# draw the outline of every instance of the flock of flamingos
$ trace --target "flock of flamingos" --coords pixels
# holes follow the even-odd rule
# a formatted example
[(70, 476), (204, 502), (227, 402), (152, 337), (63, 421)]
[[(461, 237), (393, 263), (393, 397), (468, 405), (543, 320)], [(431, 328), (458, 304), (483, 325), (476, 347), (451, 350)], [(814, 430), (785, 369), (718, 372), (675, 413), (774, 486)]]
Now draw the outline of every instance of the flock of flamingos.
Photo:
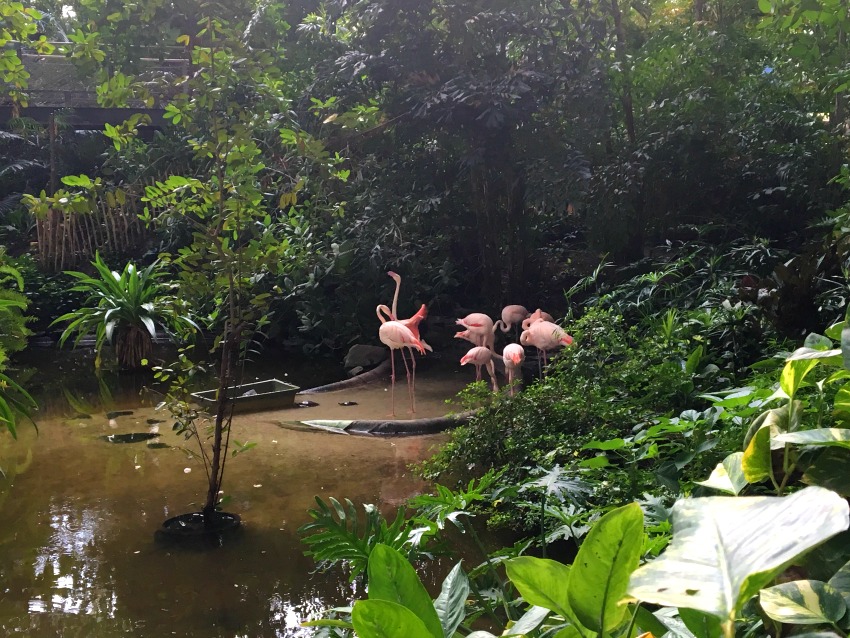
[[(520, 305), (508, 305), (501, 310), (501, 319), (495, 322), (485, 313), (473, 313), (457, 320), (457, 324), (466, 329), (455, 334), (455, 338), (467, 340), (474, 345), (460, 360), (461, 366), (470, 363), (476, 366), (476, 380), (481, 380), (481, 368), (486, 367), (491, 379), (494, 391), (499, 391), (493, 359), (502, 359), (506, 370), (511, 396), (515, 393), (514, 380), (525, 358), (525, 346), (537, 347), (545, 365), (548, 351), (573, 343), (573, 338), (555, 323), (551, 315), (539, 309), (532, 313)], [(391, 309), (383, 304), (376, 306), (376, 313), (381, 323), (379, 334), (380, 341), (390, 348), (391, 368), (391, 393), (392, 415), (395, 416), (394, 392), (395, 378), (394, 350), (399, 350), (407, 373), (408, 391), (411, 404), (411, 412), (415, 413), (415, 364), (414, 349), (423, 355), (432, 349), (419, 335), (419, 325), (427, 316), (427, 307), (423, 304), (417, 313), (407, 319), (398, 319), (397, 304), (402, 277), (389, 270), (388, 275), (395, 281), (396, 286)], [(494, 347), (496, 328), (506, 333), (516, 326), (522, 326), (519, 343), (510, 343), (505, 346), (502, 355), (497, 354)], [(405, 355), (405, 349), (409, 349), (410, 366)]]

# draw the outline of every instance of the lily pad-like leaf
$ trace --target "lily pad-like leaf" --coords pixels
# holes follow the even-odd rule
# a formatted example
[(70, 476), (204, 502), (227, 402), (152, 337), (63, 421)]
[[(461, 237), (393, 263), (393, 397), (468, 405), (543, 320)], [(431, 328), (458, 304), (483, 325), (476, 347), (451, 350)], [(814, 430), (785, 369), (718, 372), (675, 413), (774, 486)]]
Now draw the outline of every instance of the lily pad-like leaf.
[(627, 611), (626, 606), (620, 603), (626, 592), (630, 575), (638, 566), (643, 543), (643, 511), (636, 502), (608, 512), (595, 523), (580, 548), (571, 570), (568, 596), (571, 608), (582, 625), (600, 634), (607, 633), (621, 624)]
[(672, 514), (674, 534), (671, 544), (659, 558), (639, 568), (631, 577), (628, 593), (638, 599), (660, 605), (700, 610), (718, 617), (726, 625), (733, 622), (742, 606), (797, 556), (849, 527), (848, 503), (834, 492), (818, 487), (808, 487), (787, 497), (712, 497), (680, 500), (674, 505)]
[(744, 473), (742, 464), (744, 452), (736, 452), (729, 455), (720, 463), (716, 467), (708, 479), (704, 481), (697, 482), (697, 484), (731, 494), (737, 496), (748, 483)]
[(786, 433), (774, 437), (777, 442), (786, 443), (791, 443), (803, 445), (824, 446), (834, 446), (850, 448), (850, 429), (842, 428), (821, 428), (817, 429)]
[(785, 583), (761, 590), (759, 599), (761, 607), (770, 618), (785, 624), (831, 624), (837, 622), (846, 612), (847, 607), (841, 595), (829, 584), (815, 580), (799, 580)]

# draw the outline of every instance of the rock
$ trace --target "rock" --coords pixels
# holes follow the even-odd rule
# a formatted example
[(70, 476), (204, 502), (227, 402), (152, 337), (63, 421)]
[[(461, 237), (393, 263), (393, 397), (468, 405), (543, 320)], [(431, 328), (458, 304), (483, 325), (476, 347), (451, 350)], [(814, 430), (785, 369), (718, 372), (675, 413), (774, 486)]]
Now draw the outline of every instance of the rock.
[(354, 377), (360, 374), (366, 370), (363, 366), (357, 366), (355, 367), (347, 370), (348, 374), (350, 377)]
[(355, 344), (351, 347), (344, 360), (344, 368), (349, 369), (359, 367), (368, 368), (376, 365), (388, 358), (388, 348), (370, 345)]

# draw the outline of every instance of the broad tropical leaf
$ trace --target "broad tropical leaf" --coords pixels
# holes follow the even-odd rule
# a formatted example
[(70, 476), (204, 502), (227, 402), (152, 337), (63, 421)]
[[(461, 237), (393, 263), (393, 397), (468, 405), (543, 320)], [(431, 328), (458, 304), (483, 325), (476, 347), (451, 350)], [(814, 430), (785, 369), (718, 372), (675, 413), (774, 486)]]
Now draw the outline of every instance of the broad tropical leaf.
[(368, 579), (369, 583), (368, 594), (370, 600), (382, 600), (397, 603), (405, 607), (415, 614), (434, 638), (443, 638), (443, 628), (431, 599), (411, 564), (397, 550), (378, 542), (370, 553), (368, 561)]
[(785, 583), (761, 590), (759, 600), (761, 607), (769, 617), (779, 622), (789, 624), (809, 624), (836, 623), (845, 613), (847, 608), (844, 600), (838, 591), (828, 584), (818, 580), (799, 580)]
[(426, 628), (424, 623), (411, 611), (400, 604), (384, 600), (374, 600), (370, 599), (357, 601), (353, 607), (352, 616), (352, 623), (358, 636), (362, 638), (399, 638), (403, 636), (407, 638), (437, 638)]
[(846, 501), (833, 492), (819, 487), (809, 487), (787, 497), (714, 497), (679, 500), (673, 508), (674, 537), (666, 551), (656, 560), (640, 567), (632, 576), (627, 593), (641, 600), (661, 605), (697, 609), (718, 617), (724, 624), (733, 622), (743, 604), (797, 556), (848, 527), (848, 506)]
[(626, 592), (631, 573), (637, 568), (643, 545), (643, 511), (636, 502), (607, 513), (595, 523), (580, 548), (572, 568), (568, 593), (571, 608), (582, 625), (598, 633), (606, 633), (620, 625), (625, 616), (626, 607), (620, 603)]
[(468, 578), (461, 568), (461, 563), (458, 563), (443, 581), (440, 594), (433, 603), (443, 629), (443, 635), (449, 637), (453, 636), (457, 628), (464, 619), (466, 611), (466, 601), (469, 595), (470, 587)]
[(697, 484), (731, 494), (737, 496), (748, 483), (744, 473), (742, 464), (744, 452), (736, 452), (729, 455), (720, 463), (716, 467), (708, 479), (704, 481), (697, 482)]
[(797, 432), (784, 433), (775, 437), (776, 441), (783, 443), (790, 443), (803, 445), (822, 446), (835, 446), (839, 447), (850, 448), (850, 429), (842, 428), (820, 428), (818, 429), (801, 431)]
[(508, 577), (525, 600), (531, 605), (544, 607), (553, 611), (565, 618), (574, 618), (570, 605), (568, 595), (568, 587), (571, 567), (553, 560), (526, 556), (521, 556), (507, 561), (505, 565)]

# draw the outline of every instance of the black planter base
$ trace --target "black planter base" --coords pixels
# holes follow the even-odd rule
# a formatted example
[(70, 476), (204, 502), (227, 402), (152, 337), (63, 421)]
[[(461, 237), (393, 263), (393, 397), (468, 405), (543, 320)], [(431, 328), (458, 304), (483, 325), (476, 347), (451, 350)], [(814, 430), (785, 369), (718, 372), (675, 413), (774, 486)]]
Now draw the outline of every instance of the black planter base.
[(166, 520), (155, 534), (156, 542), (194, 546), (200, 549), (218, 547), (238, 536), (241, 531), (241, 518), (235, 514), (223, 512), (215, 512), (205, 518), (203, 512), (193, 512), (176, 516)]

